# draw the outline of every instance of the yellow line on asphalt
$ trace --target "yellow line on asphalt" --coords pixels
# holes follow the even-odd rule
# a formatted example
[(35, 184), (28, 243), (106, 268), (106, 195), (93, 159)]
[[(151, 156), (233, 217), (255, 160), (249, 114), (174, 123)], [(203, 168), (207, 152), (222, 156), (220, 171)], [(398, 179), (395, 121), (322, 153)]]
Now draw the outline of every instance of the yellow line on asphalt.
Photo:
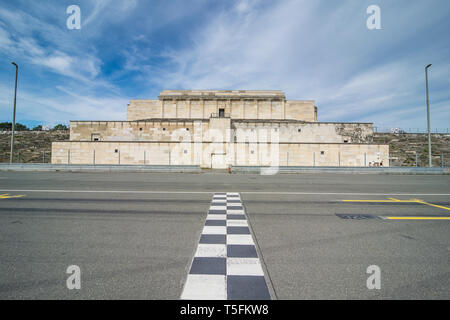
[(450, 217), (385, 217), (385, 219), (392, 220), (450, 220)]
[(403, 200), (402, 200), (395, 198), (388, 198), (390, 199), (394, 201), (394, 202), (398, 202), (411, 203), (415, 203), (417, 199)]
[(367, 202), (384, 203), (395, 203), (400, 202), (411, 203), (415, 203), (418, 201), (406, 200), (397, 200), (399, 199), (390, 198), (390, 200), (341, 200), (344, 202)]
[(18, 198), (24, 197), (26, 195), (16, 195), (12, 196), (8, 194), (1, 194), (0, 197), (0, 199)]
[(390, 200), (341, 200), (344, 202), (374, 202), (389, 203), (396, 202), (398, 201)]
[(435, 207), (447, 210), (450, 210), (450, 208), (448, 207), (437, 205), (429, 203), (426, 202), (418, 199), (416, 199), (416, 202), (419, 203), (426, 205)]
[(363, 202), (370, 203), (417, 203), (421, 204), (435, 207), (447, 210), (450, 210), (450, 208), (448, 207), (432, 204), (419, 199), (401, 200), (394, 198), (387, 198), (390, 200), (341, 200), (344, 202), (358, 202), (365, 203)]

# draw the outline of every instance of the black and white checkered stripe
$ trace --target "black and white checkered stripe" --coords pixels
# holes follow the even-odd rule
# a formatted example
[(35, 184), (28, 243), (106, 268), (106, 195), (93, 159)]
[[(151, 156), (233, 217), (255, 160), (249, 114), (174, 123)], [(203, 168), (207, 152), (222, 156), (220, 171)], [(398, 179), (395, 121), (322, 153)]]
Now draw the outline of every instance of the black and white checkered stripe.
[(198, 300), (221, 300), (270, 299), (270, 294), (265, 280), (264, 274), (248, 224), (239, 193), (215, 193), (210, 207), (197, 249), (180, 299)]

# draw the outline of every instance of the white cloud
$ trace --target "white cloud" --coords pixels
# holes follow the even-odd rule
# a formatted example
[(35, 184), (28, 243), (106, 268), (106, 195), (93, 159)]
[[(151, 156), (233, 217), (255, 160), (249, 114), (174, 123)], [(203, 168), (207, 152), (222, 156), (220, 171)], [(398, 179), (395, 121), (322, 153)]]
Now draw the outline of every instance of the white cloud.
[[(405, 5), (382, 2), (382, 9), (384, 30), (372, 32), (366, 29), (366, 6), (364, 2), (344, 1), (339, 3), (302, 1), (265, 2), (263, 6), (254, 1), (237, 1), (234, 10), (225, 10), (216, 15), (203, 26), (190, 34), (191, 45), (181, 50), (167, 50), (164, 55), (174, 67), (169, 71), (159, 69), (160, 77), (149, 78), (161, 88), (208, 89), (280, 89), (286, 91), (288, 99), (315, 99), (319, 109), (319, 121), (383, 121), (389, 123), (404, 123), (405, 115), (423, 101), (423, 76), (424, 55), (431, 59), (444, 59), (445, 63), (440, 69), (448, 71), (441, 75), (434, 73), (434, 81), (449, 85), (448, 57), (443, 50), (434, 50), (443, 43), (429, 42), (416, 47), (416, 33), (427, 32), (429, 27), (433, 27), (430, 19), (422, 19), (425, 13), (430, 10), (435, 14), (438, 22), (446, 14), (435, 2), (430, 5), (424, 3)], [(450, 101), (448, 87), (433, 94)], [(434, 116), (437, 124), (448, 124), (440, 116), (442, 111), (437, 109)], [(421, 125), (422, 118), (417, 114), (409, 120)], [(406, 112), (390, 112), (400, 109)], [(403, 49), (410, 45), (411, 50)]]
[[(58, 11), (63, 6), (41, 6), (30, 3), (26, 7), (31, 6), (36, 14), (32, 15), (20, 9), (13, 11), (0, 7), (0, 46), (2, 52), (18, 62), (21, 69), (19, 80), (18, 113), (27, 119), (39, 120), (53, 124), (72, 119), (108, 118), (115, 119), (123, 118), (126, 108), (125, 100), (117, 87), (102, 77), (101, 72), (102, 61), (97, 57), (95, 48), (85, 39), (80, 38), (76, 33), (71, 33), (65, 27), (66, 10)], [(9, 114), (11, 88), (1, 87), (7, 98), (0, 100), (0, 108), (7, 112), (2, 114)], [(62, 83), (71, 89), (64, 90), (42, 82), (40, 91), (35, 89), (44, 77), (55, 83)], [(61, 25), (51, 23), (45, 17), (51, 16), (60, 12)], [(31, 74), (36, 81), (24, 82), (23, 73)]]
[[(54, 92), (49, 96), (40, 92), (34, 93), (21, 90), (17, 102), (17, 121), (20, 122), (32, 120), (42, 120), (44, 124), (54, 125), (60, 123), (67, 123), (71, 120), (122, 120), (126, 118), (126, 107), (128, 99), (112, 95), (100, 97), (77, 93), (68, 88), (59, 85), (56, 89), (60, 92)], [(11, 114), (12, 94), (13, 90), (10, 87), (0, 86), (0, 114)]]
[(87, 16), (82, 20), (82, 28), (91, 27), (91, 25), (96, 25), (100, 24), (105, 20), (111, 20), (115, 22), (118, 22), (127, 17), (136, 7), (138, 3), (137, 0), (127, 0), (123, 1), (109, 0), (97, 0), (93, 2), (93, 6), (92, 10), (82, 10), (82, 14)]
[[(449, 25), (447, 17), (450, 12), (450, 6), (441, 6), (438, 1), (416, 2), (378, 0), (382, 13), (382, 30), (370, 32), (366, 27), (366, 9), (371, 1), (325, 1), (287, 0), (281, 1), (245, 0), (221, 2), (176, 0), (146, 3), (134, 1), (80, 1), (82, 12), (82, 29), (78, 32), (69, 32), (65, 27), (66, 16), (64, 5), (56, 5), (51, 1), (28, 2), (18, 0), (17, 10), (7, 10), (5, 6), (0, 6), (0, 48), (4, 54), (25, 64), (37, 79), (49, 79), (53, 86), (43, 83), (44, 92), (30, 91), (27, 96), (30, 107), (36, 101), (36, 109), (49, 110), (45, 118), (70, 117), (84, 119), (123, 116), (128, 98), (143, 97), (154, 98), (159, 89), (279, 89), (285, 91), (288, 99), (315, 99), (319, 110), (319, 121), (375, 121), (385, 125), (412, 124), (423, 126), (422, 110), (424, 101), (424, 65), (433, 63), (430, 78), (433, 125), (447, 127), (450, 78), (449, 41), (442, 29)], [(123, 96), (124, 86), (130, 96)], [(43, 113), (35, 112), (36, 117), (43, 117)], [(123, 36), (112, 43), (111, 38)]]
[[(0, 28), (0, 47), (8, 54), (15, 59), (34, 64), (38, 68), (47, 68), (53, 72), (79, 80), (86, 81), (96, 77), (100, 71), (100, 63), (99, 59), (92, 55), (83, 51), (75, 46), (72, 46), (72, 51), (69, 53), (64, 52), (63, 46), (60, 42), (58, 36), (62, 31), (56, 27), (42, 22), (34, 23), (36, 19), (26, 13), (19, 11), (12, 13), (9, 11), (0, 8), (0, 17), (9, 22), (11, 26), (15, 26), (14, 21), (17, 21), (19, 28), (11, 28), (9, 32), (4, 29)], [(44, 46), (36, 41), (32, 35), (36, 33), (50, 35), (55, 35), (51, 43)], [(28, 23), (24, 22), (28, 19)]]
[(12, 43), (12, 42), (9, 37), (9, 33), (5, 30), (3, 28), (0, 23), (0, 48), (5, 49), (3, 48), (8, 48)]
[(36, 56), (31, 58), (31, 61), (36, 65), (49, 68), (51, 71), (79, 80), (86, 82), (90, 79), (94, 79), (100, 72), (100, 63), (97, 58), (90, 56), (84, 57), (70, 56), (61, 52), (57, 51), (47, 56)]

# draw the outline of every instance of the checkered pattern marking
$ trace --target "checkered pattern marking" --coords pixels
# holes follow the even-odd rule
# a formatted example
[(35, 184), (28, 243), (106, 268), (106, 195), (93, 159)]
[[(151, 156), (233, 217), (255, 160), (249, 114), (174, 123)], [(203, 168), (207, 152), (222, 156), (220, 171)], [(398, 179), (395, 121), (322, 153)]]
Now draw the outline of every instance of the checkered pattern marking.
[(270, 294), (265, 280), (263, 271), (249, 227), (239, 193), (215, 193), (212, 200), (201, 236), (182, 294), (180, 299), (197, 300), (270, 300)]

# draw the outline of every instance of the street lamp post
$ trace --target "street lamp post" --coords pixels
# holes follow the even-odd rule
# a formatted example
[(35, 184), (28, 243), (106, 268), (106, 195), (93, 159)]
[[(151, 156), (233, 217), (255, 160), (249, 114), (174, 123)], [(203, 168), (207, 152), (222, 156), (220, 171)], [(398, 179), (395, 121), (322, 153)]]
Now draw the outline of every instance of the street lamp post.
[(11, 140), (10, 159), (10, 164), (12, 163), (13, 159), (14, 141), (15, 123), (16, 105), (17, 89), (18, 69), (18, 65), (14, 62), (11, 63), (16, 67), (15, 87), (14, 102), (13, 112), (12, 129)]
[(429, 167), (432, 167), (431, 148), (431, 141), (430, 122), (430, 113), (429, 98), (428, 79), (428, 68), (431, 67), (432, 64), (428, 64), (425, 68), (426, 82), (426, 93), (427, 113), (427, 120), (428, 140), (428, 153), (429, 163)]

